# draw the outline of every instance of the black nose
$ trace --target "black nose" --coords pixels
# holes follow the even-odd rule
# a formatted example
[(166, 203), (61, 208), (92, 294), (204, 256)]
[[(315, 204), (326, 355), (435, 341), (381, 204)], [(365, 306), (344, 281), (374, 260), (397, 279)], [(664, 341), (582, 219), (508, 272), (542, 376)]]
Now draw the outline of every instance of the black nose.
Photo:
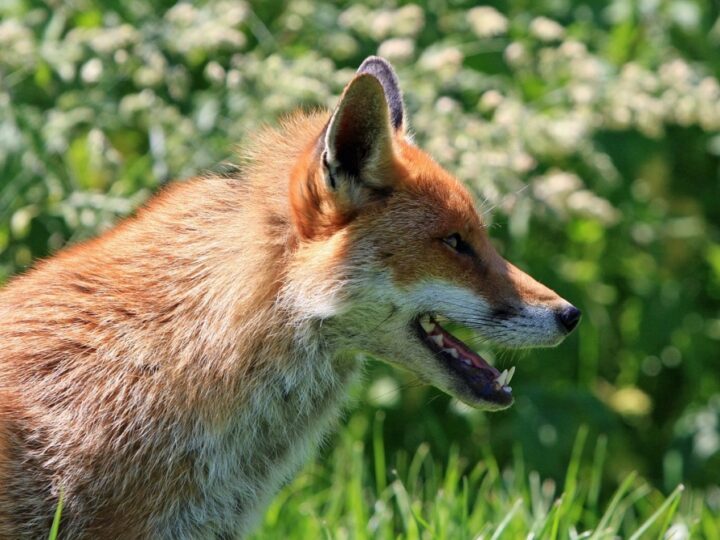
[(568, 333), (572, 331), (578, 324), (582, 314), (580, 310), (573, 306), (569, 306), (562, 309), (557, 313), (557, 318), (562, 327), (565, 328)]

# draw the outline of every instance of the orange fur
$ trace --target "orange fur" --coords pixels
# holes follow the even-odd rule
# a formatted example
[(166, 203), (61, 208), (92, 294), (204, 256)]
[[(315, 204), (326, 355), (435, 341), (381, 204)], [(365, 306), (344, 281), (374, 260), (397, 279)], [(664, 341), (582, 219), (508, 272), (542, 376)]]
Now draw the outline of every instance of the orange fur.
[[(65, 498), (62, 534), (74, 538), (232, 537), (249, 532), (269, 497), (295, 470), (337, 417), (350, 381), (359, 370), (358, 350), (390, 358), (451, 392), (456, 391), (442, 370), (408, 331), (399, 342), (397, 324), (415, 316), (440, 286), (498, 310), (539, 306), (548, 313), (568, 303), (502, 259), (492, 247), (470, 195), (457, 180), (404, 138), (404, 122), (389, 123), (401, 114), (397, 103), (386, 103), (383, 88), (373, 75), (359, 74), (348, 87), (336, 112), (299, 113), (256, 135), (243, 153), (244, 165), (235, 176), (197, 178), (168, 186), (135, 215), (98, 238), (66, 249), (11, 282), (0, 295), (0, 538), (35, 538), (45, 536), (61, 491)], [(460, 233), (479, 255), (476, 259), (455, 254), (441, 239), (452, 233)]]

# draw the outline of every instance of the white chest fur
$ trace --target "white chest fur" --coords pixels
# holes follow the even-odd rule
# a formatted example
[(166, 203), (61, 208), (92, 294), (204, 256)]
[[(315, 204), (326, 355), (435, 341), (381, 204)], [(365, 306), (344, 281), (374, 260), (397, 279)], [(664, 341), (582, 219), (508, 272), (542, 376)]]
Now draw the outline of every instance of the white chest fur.
[(281, 360), (276, 365), (284, 365), (286, 369), (274, 372), (265, 378), (238, 410), (237, 418), (229, 424), (229, 428), (213, 433), (200, 426), (190, 449), (193, 454), (193, 482), (201, 490), (192, 500), (182, 501), (159, 521), (157, 529), (172, 538), (242, 538), (261, 517), (266, 505), (284, 483), (288, 481), (318, 446), (338, 417), (347, 395), (348, 387), (358, 370), (357, 365), (339, 370), (328, 356), (321, 355), (311, 359)]

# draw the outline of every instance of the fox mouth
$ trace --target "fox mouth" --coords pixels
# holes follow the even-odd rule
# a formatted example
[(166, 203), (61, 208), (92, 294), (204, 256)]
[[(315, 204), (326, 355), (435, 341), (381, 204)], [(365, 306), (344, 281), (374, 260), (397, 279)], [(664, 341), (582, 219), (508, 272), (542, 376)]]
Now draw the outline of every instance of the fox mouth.
[(469, 390), (473, 398), (489, 405), (494, 409), (501, 409), (509, 407), (513, 402), (512, 389), (509, 384), (515, 370), (514, 366), (501, 372), (489, 363), (459, 339), (440, 326), (433, 316), (426, 314), (416, 318), (414, 325), (420, 340), (433, 355), (465, 389), (464, 394)]

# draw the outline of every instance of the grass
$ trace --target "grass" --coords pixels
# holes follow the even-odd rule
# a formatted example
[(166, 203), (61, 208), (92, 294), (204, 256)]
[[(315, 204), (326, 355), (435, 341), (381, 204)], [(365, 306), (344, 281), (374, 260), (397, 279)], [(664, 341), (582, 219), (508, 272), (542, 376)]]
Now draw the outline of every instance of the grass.
[(434, 460), (427, 445), (422, 445), (412, 454), (400, 453), (392, 457), (391, 468), (385, 468), (391, 456), (385, 455), (381, 422), (377, 419), (372, 444), (365, 446), (347, 434), (342, 434), (337, 445), (325, 458), (310, 465), (276, 497), (266, 513), (262, 528), (253, 536), (255, 540), (292, 538), (420, 540), (534, 538), (549, 539), (672, 539), (697, 538), (720, 539), (720, 524), (700, 493), (694, 493), (680, 485), (666, 496), (635, 474), (628, 475), (612, 493), (604, 494), (600, 481), (606, 458), (606, 439), (600, 437), (591, 447), (584, 428), (578, 432), (572, 456), (561, 489), (551, 480), (542, 480), (536, 472), (527, 472), (519, 451), (511, 467), (501, 468), (488, 450), (480, 463), (466, 463), (456, 448), (444, 464)]
[[(602, 505), (600, 480), (606, 459), (606, 438), (598, 438), (591, 452), (587, 452), (587, 430), (579, 429), (561, 492), (553, 480), (542, 480), (536, 472), (526, 473), (522, 456), (517, 453), (512, 467), (502, 468), (488, 450), (483, 461), (473, 464), (465, 463), (458, 448), (454, 449), (446, 463), (439, 463), (432, 458), (428, 445), (423, 444), (413, 454), (399, 453), (393, 456), (393, 468), (386, 469), (387, 458), (383, 442), (382, 415), (377, 416), (369, 448), (346, 431), (339, 435), (338, 445), (328, 453), (326, 459), (313, 462), (290, 484), (278, 494), (266, 512), (263, 523), (252, 540), (292, 539), (453, 540), (499, 540), (507, 538), (593, 540), (622, 538), (633, 539), (681, 540), (691, 538), (720, 539), (720, 522), (708, 506), (702, 494), (689, 492), (680, 484), (668, 495), (664, 495), (634, 473), (628, 475)], [(62, 506), (62, 496), (48, 539), (57, 540)], [(586, 453), (593, 455), (587, 462), (582, 458)]]
[(58, 503), (53, 520), (50, 531), (49, 536), (49, 540), (56, 540), (58, 537), (59, 528), (60, 524), (63, 506), (63, 495), (61, 491), (59, 498)]

